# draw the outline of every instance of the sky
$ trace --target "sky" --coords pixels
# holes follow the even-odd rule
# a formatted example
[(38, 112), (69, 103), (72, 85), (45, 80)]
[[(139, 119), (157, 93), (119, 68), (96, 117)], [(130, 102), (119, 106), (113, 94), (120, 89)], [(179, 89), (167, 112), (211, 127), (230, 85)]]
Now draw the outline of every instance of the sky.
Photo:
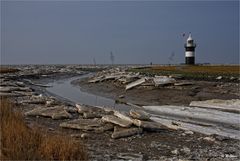
[(239, 1), (121, 1), (46, 1), (7, 1), (1, 0), (1, 64), (93, 64), (95, 59), (96, 64), (111, 64), (110, 52), (114, 57), (114, 64), (148, 64), (152, 62), (154, 64), (175, 64), (184, 63), (185, 57), (184, 44), (190, 31), (194, 40), (197, 44), (195, 56), (196, 63), (229, 64), (239, 64)]

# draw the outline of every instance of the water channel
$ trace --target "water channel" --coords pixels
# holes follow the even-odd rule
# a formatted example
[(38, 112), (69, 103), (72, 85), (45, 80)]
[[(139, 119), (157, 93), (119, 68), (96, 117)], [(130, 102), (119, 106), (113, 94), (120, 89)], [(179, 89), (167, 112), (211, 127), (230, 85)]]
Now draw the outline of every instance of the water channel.
[(84, 104), (94, 106), (100, 106), (105, 107), (112, 108), (116, 110), (127, 111), (131, 109), (130, 106), (129, 106), (122, 104), (117, 104), (116, 105), (115, 100), (108, 98), (89, 93), (81, 90), (81, 87), (76, 85), (71, 84), (71, 82), (77, 79), (82, 79), (87, 77), (90, 75), (81, 75), (83, 76), (79, 76), (65, 79), (57, 80), (53, 82), (48, 84), (49, 85), (51, 85), (51, 87), (46, 88), (47, 91), (52, 94), (59, 97), (67, 100), (71, 102), (76, 103)]

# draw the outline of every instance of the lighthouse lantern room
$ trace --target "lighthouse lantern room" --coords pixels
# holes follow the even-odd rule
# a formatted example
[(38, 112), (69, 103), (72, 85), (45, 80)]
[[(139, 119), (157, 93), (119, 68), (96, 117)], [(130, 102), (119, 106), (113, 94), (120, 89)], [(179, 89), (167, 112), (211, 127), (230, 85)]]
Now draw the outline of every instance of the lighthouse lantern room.
[(190, 33), (186, 43), (185, 44), (185, 64), (188, 65), (194, 65), (195, 63), (195, 52), (196, 44), (195, 44), (193, 39), (192, 38)]

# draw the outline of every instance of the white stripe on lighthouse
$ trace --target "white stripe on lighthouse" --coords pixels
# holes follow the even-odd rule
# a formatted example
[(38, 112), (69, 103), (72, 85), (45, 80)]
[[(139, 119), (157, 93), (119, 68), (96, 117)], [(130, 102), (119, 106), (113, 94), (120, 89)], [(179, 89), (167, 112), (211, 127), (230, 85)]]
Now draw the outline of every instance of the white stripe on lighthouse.
[(185, 57), (194, 57), (194, 52), (192, 51), (186, 51), (185, 53)]

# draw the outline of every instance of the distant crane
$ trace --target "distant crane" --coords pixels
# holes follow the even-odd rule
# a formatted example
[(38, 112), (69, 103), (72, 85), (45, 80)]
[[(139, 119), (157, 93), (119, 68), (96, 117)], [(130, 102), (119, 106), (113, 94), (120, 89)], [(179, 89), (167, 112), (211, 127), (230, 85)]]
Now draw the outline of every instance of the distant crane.
[(112, 50), (110, 53), (110, 59), (113, 66), (115, 58), (114, 56)]
[(93, 62), (96, 67), (96, 62), (95, 58), (93, 58)]

